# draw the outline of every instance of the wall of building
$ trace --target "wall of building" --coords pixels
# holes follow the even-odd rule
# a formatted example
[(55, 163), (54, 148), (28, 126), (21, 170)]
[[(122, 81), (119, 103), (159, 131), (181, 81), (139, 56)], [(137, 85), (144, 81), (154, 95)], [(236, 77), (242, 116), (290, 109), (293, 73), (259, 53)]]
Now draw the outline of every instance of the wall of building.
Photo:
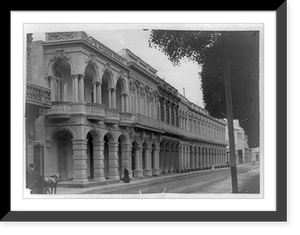
[[(129, 58), (128, 52), (133, 59), (128, 61), (116, 54), (96, 40), (90, 39), (84, 33), (60, 33), (45, 36), (54, 39), (43, 43), (36, 43), (33, 49), (33, 58), (41, 60), (33, 69), (35, 79), (51, 88), (52, 108), (41, 112), (35, 123), (35, 141), (43, 145), (44, 175), (55, 174), (59, 171), (64, 171), (63, 181), (71, 180), (79, 184), (88, 183), (88, 177), (98, 181), (119, 180), (125, 168), (129, 170), (131, 177), (148, 177), (177, 172), (183, 173), (188, 171), (209, 169), (214, 165), (218, 167), (226, 167), (225, 136), (225, 122), (210, 117), (206, 111), (196, 106), (180, 95), (176, 89), (156, 76), (156, 70), (136, 56), (130, 51), (126, 50), (121, 53), (125, 58)], [(65, 134), (65, 149), (60, 145)], [(64, 163), (61, 157), (65, 154)], [(67, 163), (65, 168), (60, 167)], [(72, 42), (67, 40), (72, 37)]]

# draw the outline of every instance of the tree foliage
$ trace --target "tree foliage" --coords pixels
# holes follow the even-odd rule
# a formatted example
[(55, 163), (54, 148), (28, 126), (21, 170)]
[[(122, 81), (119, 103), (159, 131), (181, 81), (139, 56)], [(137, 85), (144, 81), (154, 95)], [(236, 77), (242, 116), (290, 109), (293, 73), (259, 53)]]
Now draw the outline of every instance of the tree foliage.
[(224, 58), (228, 55), (232, 95), (234, 119), (238, 119), (242, 128), (244, 129), (248, 137), (248, 144), (250, 148), (259, 146), (259, 31), (189, 31), (167, 30), (152, 30), (149, 41), (149, 46), (157, 48), (164, 53), (175, 66), (179, 66), (182, 59), (187, 59), (198, 63), (202, 67), (202, 71), (198, 73), (201, 78), (201, 86), (205, 108), (209, 111), (210, 115), (216, 118), (225, 118), (226, 110), (226, 105), (224, 83), (224, 67), (227, 62)]

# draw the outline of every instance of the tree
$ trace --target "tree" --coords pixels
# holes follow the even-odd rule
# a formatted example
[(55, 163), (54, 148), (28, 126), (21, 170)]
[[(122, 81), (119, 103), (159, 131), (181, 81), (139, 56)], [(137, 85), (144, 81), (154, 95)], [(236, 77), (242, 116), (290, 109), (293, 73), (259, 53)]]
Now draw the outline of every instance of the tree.
[(248, 137), (248, 144), (250, 148), (259, 146), (259, 31), (191, 31), (169, 30), (151, 30), (149, 42), (149, 46), (156, 48), (166, 54), (174, 66), (179, 66), (182, 59), (186, 59), (197, 62), (202, 67), (202, 71), (198, 73), (201, 78), (201, 86), (204, 104), (210, 115), (216, 118), (226, 118), (226, 104), (224, 82), (224, 68), (228, 62), (231, 84), (231, 88), (233, 112), (233, 118), (239, 120), (240, 125), (245, 131)]

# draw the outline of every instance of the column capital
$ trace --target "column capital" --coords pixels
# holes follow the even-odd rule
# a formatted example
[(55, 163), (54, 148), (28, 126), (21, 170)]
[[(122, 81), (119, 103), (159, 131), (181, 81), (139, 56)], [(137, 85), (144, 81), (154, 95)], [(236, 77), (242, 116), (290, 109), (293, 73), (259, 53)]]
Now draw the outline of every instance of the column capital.
[(99, 140), (95, 141), (94, 139), (93, 144), (94, 145), (104, 145), (105, 143), (105, 141)]
[(102, 84), (102, 81), (93, 81), (92, 84), (96, 84), (97, 85)]
[(70, 77), (83, 77), (86, 75), (82, 73), (74, 73), (70, 75), (72, 76)]
[(89, 140), (85, 139), (72, 139), (72, 143), (75, 144), (87, 144), (87, 141)]
[(108, 146), (118, 146), (119, 143), (117, 142), (108, 142)]
[(45, 77), (46, 79), (53, 80), (54, 78), (50, 75), (47, 74)]

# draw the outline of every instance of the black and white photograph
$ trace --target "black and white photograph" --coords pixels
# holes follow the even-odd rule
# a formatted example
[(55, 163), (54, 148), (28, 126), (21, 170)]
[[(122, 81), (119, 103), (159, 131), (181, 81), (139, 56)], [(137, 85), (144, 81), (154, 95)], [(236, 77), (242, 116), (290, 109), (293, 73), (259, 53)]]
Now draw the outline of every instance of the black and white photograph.
[(50, 197), (54, 194), (66, 197), (75, 194), (77, 198), (90, 196), (128, 198), (227, 198), (263, 198), (263, 144), (261, 140), (263, 120), (263, 91), (263, 24), (227, 24), (223, 25), (179, 24), (88, 24), (79, 26), (72, 24), (24, 24), (25, 55), (26, 67), (24, 77), (26, 81), (24, 118), (25, 132), (24, 174), (25, 178), (24, 191), (27, 197), (45, 194)]
[(202, 11), (179, 12), (123, 11), (56, 11), (16, 12), (12, 13), (11, 43), (11, 122), (10, 195), (9, 212), (1, 221), (94, 222), (208, 222), (253, 221), (286, 221), (286, 195), (285, 96), (286, 76), (284, 68), (286, 48), (285, 36), (286, 4), (274, 11), (222, 11), (218, 12)]

